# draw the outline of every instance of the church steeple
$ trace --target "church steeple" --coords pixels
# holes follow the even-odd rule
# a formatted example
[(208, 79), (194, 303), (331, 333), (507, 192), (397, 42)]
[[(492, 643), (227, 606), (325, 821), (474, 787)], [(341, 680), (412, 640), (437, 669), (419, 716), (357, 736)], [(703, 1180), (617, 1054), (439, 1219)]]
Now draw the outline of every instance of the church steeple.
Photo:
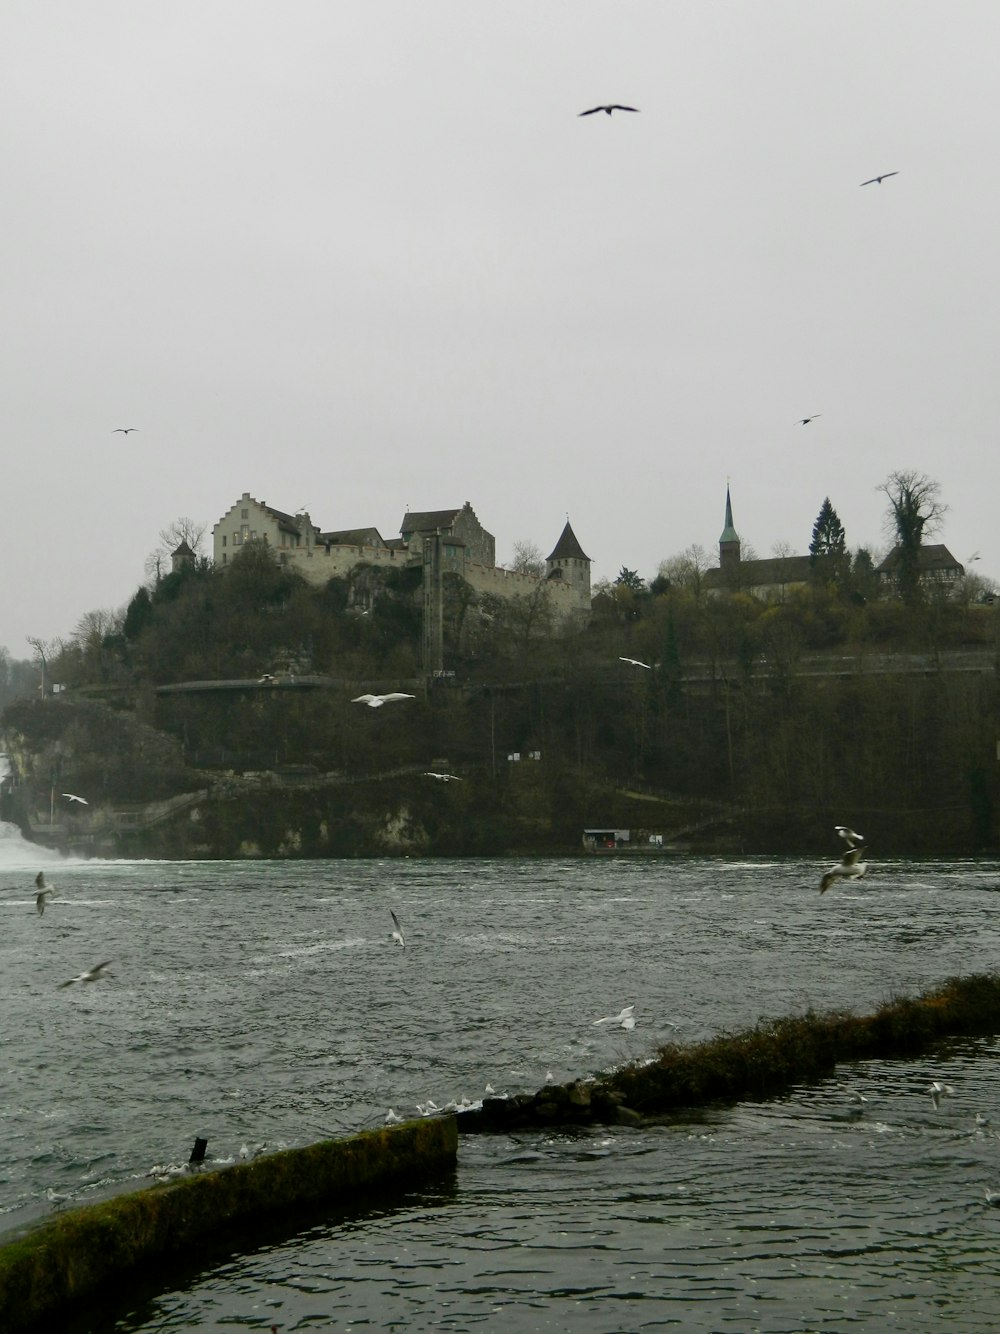
[(732, 509), (729, 485), (727, 484), (725, 518), (725, 525), (719, 541), (719, 560), (721, 569), (727, 569), (740, 564), (740, 540), (733, 523)]

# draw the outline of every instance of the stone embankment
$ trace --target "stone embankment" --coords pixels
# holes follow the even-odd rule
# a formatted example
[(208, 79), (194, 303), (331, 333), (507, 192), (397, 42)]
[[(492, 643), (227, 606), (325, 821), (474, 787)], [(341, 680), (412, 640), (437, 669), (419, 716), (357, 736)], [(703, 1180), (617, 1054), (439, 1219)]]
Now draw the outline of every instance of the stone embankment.
[(180, 1259), (203, 1256), (210, 1244), (250, 1243), (266, 1228), (294, 1232), (312, 1220), (338, 1211), (362, 1209), (374, 1196), (399, 1192), (454, 1169), (458, 1142), (453, 1118), (405, 1123), (339, 1141), (327, 1141), (216, 1170), (198, 1171), (179, 1180), (64, 1213), (0, 1247), (0, 1329), (6, 1333), (62, 1330), (65, 1319), (141, 1275), (147, 1278)]
[(950, 980), (917, 998), (894, 1000), (867, 1017), (850, 1014), (808, 1015), (765, 1022), (737, 1035), (723, 1035), (693, 1046), (664, 1045), (651, 1061), (630, 1065), (598, 1078), (548, 1086), (533, 1094), (486, 1099), (481, 1107), (458, 1114), (460, 1134), (503, 1132), (532, 1127), (598, 1124), (640, 1124), (713, 1102), (773, 1096), (793, 1086), (828, 1076), (838, 1063), (917, 1055), (948, 1037), (1000, 1033), (1000, 975), (980, 975)]

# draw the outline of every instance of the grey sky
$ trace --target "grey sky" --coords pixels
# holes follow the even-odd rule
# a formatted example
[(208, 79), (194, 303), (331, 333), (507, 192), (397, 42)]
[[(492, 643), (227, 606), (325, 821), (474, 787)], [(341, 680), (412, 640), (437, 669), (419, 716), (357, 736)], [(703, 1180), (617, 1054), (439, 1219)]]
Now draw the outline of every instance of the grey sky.
[[(940, 537), (960, 560), (981, 552), (980, 573), (1000, 576), (997, 483), (998, 76), (1000, 4), (879, 0), (736, 3), (348, 0), (290, 3), (6, 0), (0, 20), (0, 167), (6, 195), (2, 268), (5, 577), (0, 602), (0, 644), (27, 658), (26, 635), (67, 636), (84, 611), (121, 606), (140, 583), (159, 530), (181, 514), (213, 524), (244, 490), (286, 511), (305, 506), (323, 529), (372, 524), (393, 536), (404, 511), (472, 504), (506, 560), (518, 539), (551, 549), (568, 514), (598, 578), (628, 566), (651, 578), (660, 560), (696, 542), (715, 552), (730, 477), (737, 529), (761, 556), (779, 541), (805, 553), (821, 502), (829, 494), (853, 546), (884, 543), (881, 483), (892, 469), (913, 468), (939, 480), (948, 512)], [(630, 102), (641, 114), (577, 116), (605, 101)], [(894, 169), (900, 175), (860, 189), (865, 178)]]

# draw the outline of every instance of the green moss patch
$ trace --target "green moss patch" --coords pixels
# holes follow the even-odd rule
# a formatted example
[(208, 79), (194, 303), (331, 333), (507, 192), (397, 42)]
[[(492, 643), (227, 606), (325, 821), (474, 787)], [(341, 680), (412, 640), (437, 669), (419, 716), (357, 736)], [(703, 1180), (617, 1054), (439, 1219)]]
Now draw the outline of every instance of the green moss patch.
[(159, 1261), (184, 1254), (231, 1231), (245, 1237), (254, 1226), (272, 1224), (277, 1215), (366, 1206), (370, 1192), (404, 1188), (454, 1167), (458, 1149), (454, 1118), (433, 1118), (372, 1131), (341, 1141), (329, 1141), (264, 1157), (214, 1172), (200, 1172), (180, 1180), (63, 1213), (0, 1249), (0, 1329), (12, 1332), (50, 1323), (56, 1315), (93, 1298), (113, 1278), (125, 1277)]
[(711, 1102), (765, 1097), (828, 1075), (838, 1063), (867, 1059), (911, 1056), (947, 1037), (1000, 1032), (1000, 975), (980, 975), (949, 980), (915, 999), (897, 998), (867, 1017), (838, 1013), (762, 1021), (752, 1029), (733, 1035), (725, 1034), (695, 1045), (669, 1044), (660, 1048), (653, 1062), (628, 1066), (596, 1080), (547, 1087), (532, 1095), (487, 1100), (481, 1110), (459, 1114), (459, 1132), (498, 1131), (533, 1125), (635, 1122)]

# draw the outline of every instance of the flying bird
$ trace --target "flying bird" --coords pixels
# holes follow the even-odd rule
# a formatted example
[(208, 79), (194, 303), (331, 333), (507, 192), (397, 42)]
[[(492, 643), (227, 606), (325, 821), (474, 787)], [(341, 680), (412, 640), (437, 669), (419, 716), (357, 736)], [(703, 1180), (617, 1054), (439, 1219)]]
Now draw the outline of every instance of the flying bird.
[(821, 895), (839, 878), (854, 879), (863, 877), (867, 871), (867, 863), (861, 860), (865, 851), (863, 846), (848, 848), (840, 863), (834, 866), (823, 875), (820, 886)]
[(84, 805), (89, 805), (89, 801), (78, 795), (70, 793), (63, 793), (61, 794), (66, 800)]
[(652, 670), (650, 665), (630, 657), (619, 655), (619, 660), (630, 665), (648, 670)]
[(36, 890), (36, 910), (39, 916), (43, 915), (45, 909), (47, 897), (54, 896), (55, 890), (51, 887), (46, 886), (44, 872), (40, 871), (35, 878)]
[(425, 771), (423, 775), (443, 782), (458, 781), (463, 781), (460, 777), (456, 775), (448, 773), (444, 773), (433, 771)]
[(412, 694), (393, 692), (379, 695), (367, 693), (355, 698), (350, 702), (361, 702), (372, 708), (378, 708), (389, 702), (416, 698)]
[(398, 918), (394, 911), (390, 909), (390, 913), (394, 925), (394, 929), (392, 933), (391, 939), (396, 942), (405, 949), (405, 941)]
[(138, 430), (140, 428), (115, 428), (112, 433), (122, 433), (127, 434)]
[(810, 416), (808, 416), (802, 419), (799, 419), (797, 424), (807, 425), (819, 417), (822, 413), (817, 413)]
[(890, 172), (884, 173), (861, 183), (861, 187), (872, 183), (877, 183), (881, 184), (883, 180), (900, 173), (897, 171)]
[(638, 112), (640, 109), (620, 104), (608, 104), (606, 105), (600, 105), (577, 114), (580, 116), (588, 116), (603, 111), (610, 117), (614, 111)]
[(59, 990), (73, 985), (77, 983), (90, 983), (99, 980), (103, 975), (105, 969), (109, 966), (112, 961), (106, 961), (96, 965), (92, 968), (61, 984)]
[(927, 1091), (931, 1097), (936, 1111), (940, 1108), (940, 1103), (942, 1098), (950, 1096), (954, 1094), (954, 1087), (939, 1081), (933, 1081)]
[(846, 842), (849, 848), (853, 848), (864, 844), (864, 836), (845, 826), (837, 825), (835, 828), (835, 832), (840, 838)]
[(618, 1026), (630, 1032), (635, 1026), (634, 1003), (624, 1007), (617, 1015), (605, 1017), (593, 1022), (593, 1026), (597, 1026), (609, 1024)]

